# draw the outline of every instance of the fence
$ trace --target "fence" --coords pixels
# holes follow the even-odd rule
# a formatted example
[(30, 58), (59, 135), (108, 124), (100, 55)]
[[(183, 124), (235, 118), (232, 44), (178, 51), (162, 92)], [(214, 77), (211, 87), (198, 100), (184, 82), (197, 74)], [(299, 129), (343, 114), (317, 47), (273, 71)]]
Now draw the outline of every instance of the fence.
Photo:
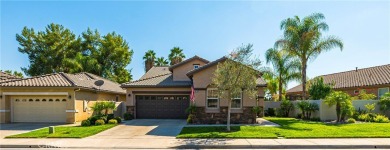
[[(311, 103), (315, 103), (319, 106), (319, 110), (313, 113), (312, 112), (312, 117), (316, 117), (321, 119), (323, 121), (336, 120), (336, 110), (335, 106), (330, 107), (326, 104), (325, 104), (324, 100), (305, 100)], [(377, 100), (353, 100), (352, 103), (355, 108), (355, 110), (366, 110), (365, 106), (363, 105), (369, 104), (376, 103), (379, 101)], [(269, 107), (270, 108), (280, 108), (281, 101), (276, 102), (272, 101), (265, 101), (264, 104), (265, 111), (267, 111)], [(290, 112), (289, 117), (298, 117), (296, 116), (302, 112), (297, 108), (297, 103), (301, 101), (291, 101), (294, 105), (294, 109)], [(381, 113), (380, 109), (378, 104), (376, 104), (373, 113)], [(390, 116), (389, 112), (388, 114), (387, 112), (386, 116)]]
[(115, 104), (117, 109), (113, 112), (115, 117), (119, 116), (119, 117), (123, 118), (123, 114), (127, 111), (126, 110), (125, 102), (116, 102)]

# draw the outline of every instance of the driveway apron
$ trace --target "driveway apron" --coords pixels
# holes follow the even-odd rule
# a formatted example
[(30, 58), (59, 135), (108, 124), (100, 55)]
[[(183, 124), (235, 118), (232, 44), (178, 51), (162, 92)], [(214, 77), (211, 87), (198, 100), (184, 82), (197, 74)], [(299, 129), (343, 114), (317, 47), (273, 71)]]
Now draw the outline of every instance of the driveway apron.
[(134, 119), (136, 120), (127, 121), (123, 124), (121, 124), (111, 129), (102, 132), (87, 138), (90, 139), (141, 139), (160, 138), (173, 139), (179, 134), (181, 130), (186, 124), (186, 120), (166, 119)]

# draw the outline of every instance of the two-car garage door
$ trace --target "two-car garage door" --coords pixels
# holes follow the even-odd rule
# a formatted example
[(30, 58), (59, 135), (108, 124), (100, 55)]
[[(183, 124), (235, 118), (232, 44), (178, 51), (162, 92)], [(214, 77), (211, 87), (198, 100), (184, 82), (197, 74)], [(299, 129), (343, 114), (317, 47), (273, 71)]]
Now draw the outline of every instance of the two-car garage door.
[(190, 102), (189, 100), (189, 96), (187, 95), (136, 95), (136, 118), (141, 119), (183, 119), (187, 118), (187, 115), (185, 111), (188, 107)]
[(13, 112), (12, 116), (12, 122), (66, 122), (66, 111), (67, 99), (65, 98), (52, 98), (48, 97), (48, 98), (44, 97), (46, 98), (16, 98), (12, 99), (13, 110), (11, 111)]

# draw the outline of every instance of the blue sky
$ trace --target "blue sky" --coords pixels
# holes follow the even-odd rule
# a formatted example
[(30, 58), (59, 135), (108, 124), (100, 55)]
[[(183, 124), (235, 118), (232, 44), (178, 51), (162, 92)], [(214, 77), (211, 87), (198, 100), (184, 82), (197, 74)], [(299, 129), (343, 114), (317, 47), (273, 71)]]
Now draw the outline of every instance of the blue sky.
[[(100, 1), (70, 2), (21, 2), (1, 1), (1, 17), (0, 70), (18, 70), (29, 65), (27, 56), (17, 51), (18, 44), (14, 36), (20, 32), (24, 26), (38, 30), (43, 30), (46, 25), (52, 23), (61, 24), (70, 29), (77, 35), (89, 28), (98, 29), (102, 35), (114, 31), (122, 35), (128, 42), (130, 46), (134, 51), (132, 62), (127, 68), (133, 68), (132, 73), (135, 80), (144, 74), (142, 57), (147, 50), (152, 49), (160, 56), (167, 57), (171, 48), (177, 46), (183, 49), (187, 57), (198, 55), (209, 60), (218, 59), (240, 45), (250, 43), (254, 44), (255, 53), (263, 60), (265, 51), (273, 46), (274, 42), (281, 37), (282, 33), (279, 28), (281, 20), (297, 15), (303, 17), (314, 12), (322, 12), (326, 17), (326, 21), (330, 27), (326, 35), (336, 35), (344, 41), (344, 48), (342, 52), (337, 49), (324, 53), (308, 64), (308, 77), (355, 69), (355, 67), (362, 68), (390, 63), (390, 1), (367, 2), (363, 1), (355, 2), (351, 1), (343, 2), (330, 1), (326, 2), (308, 2), (304, 1), (296, 2), (283, 1), (213, 2), (133, 2), (129, 1), (109, 2)], [(298, 83), (291, 82), (289, 88)]]

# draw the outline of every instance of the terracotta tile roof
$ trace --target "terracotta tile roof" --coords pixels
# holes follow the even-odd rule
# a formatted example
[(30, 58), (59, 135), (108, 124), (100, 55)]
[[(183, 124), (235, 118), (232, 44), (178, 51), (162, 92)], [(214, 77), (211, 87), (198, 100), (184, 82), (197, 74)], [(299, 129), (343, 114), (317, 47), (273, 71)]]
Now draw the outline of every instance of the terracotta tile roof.
[(171, 73), (171, 70), (170, 72), (168, 67), (152, 67), (148, 72), (143, 75), (140, 79), (141, 80), (148, 78), (149, 78), (160, 75), (167, 74)]
[[(81, 72), (83, 73), (71, 74), (63, 73), (74, 83), (75, 83), (77, 87), (89, 89), (105, 91), (109, 92), (120, 93), (124, 94), (126, 91), (122, 89), (118, 83), (114, 82), (104, 78), (90, 73), (85, 72)], [(95, 82), (99, 80), (103, 80), (104, 82), (105, 83), (101, 86), (100, 87), (95, 85)]]
[(209, 63), (209, 61), (196, 55), (192, 57), (181, 62), (176, 64), (169, 67), (170, 72), (171, 71), (175, 68), (187, 63), (188, 62), (189, 62), (195, 59), (198, 59), (204, 62), (205, 63)]
[(173, 81), (173, 77), (171, 73), (166, 73), (168, 74), (163, 74), (148, 78), (146, 78), (122, 84), (122, 87), (189, 87), (192, 85), (191, 81)]
[[(385, 65), (372, 67), (354, 70), (337, 73), (325, 75), (320, 76), (324, 78), (324, 83), (331, 84), (335, 83), (333, 88), (337, 89), (355, 87), (370, 86), (388, 84), (390, 84), (390, 64)], [(302, 87), (303, 86), (299, 85), (287, 90), (287, 93), (301, 92), (302, 91)]]
[(0, 82), (1, 82), (12, 80), (19, 79), (21, 78), (7, 73), (5, 72), (0, 71)]
[(54, 74), (49, 74), (37, 76), (15, 80), (8, 81), (0, 83), (0, 86), (5, 87), (69, 87), (73, 86), (73, 83), (68, 80), (63, 74), (64, 73), (52, 73)]
[[(55, 73), (37, 76), (9, 81), (4, 82), (0, 83), (0, 87), (69, 87), (82, 88), (92, 90), (97, 90), (97, 89), (108, 92), (118, 93), (125, 94), (125, 90), (121, 89), (119, 84), (95, 75), (88, 73), (83, 72), (75, 74), (61, 73)], [(94, 84), (98, 80), (103, 80), (104, 84), (100, 88)]]

